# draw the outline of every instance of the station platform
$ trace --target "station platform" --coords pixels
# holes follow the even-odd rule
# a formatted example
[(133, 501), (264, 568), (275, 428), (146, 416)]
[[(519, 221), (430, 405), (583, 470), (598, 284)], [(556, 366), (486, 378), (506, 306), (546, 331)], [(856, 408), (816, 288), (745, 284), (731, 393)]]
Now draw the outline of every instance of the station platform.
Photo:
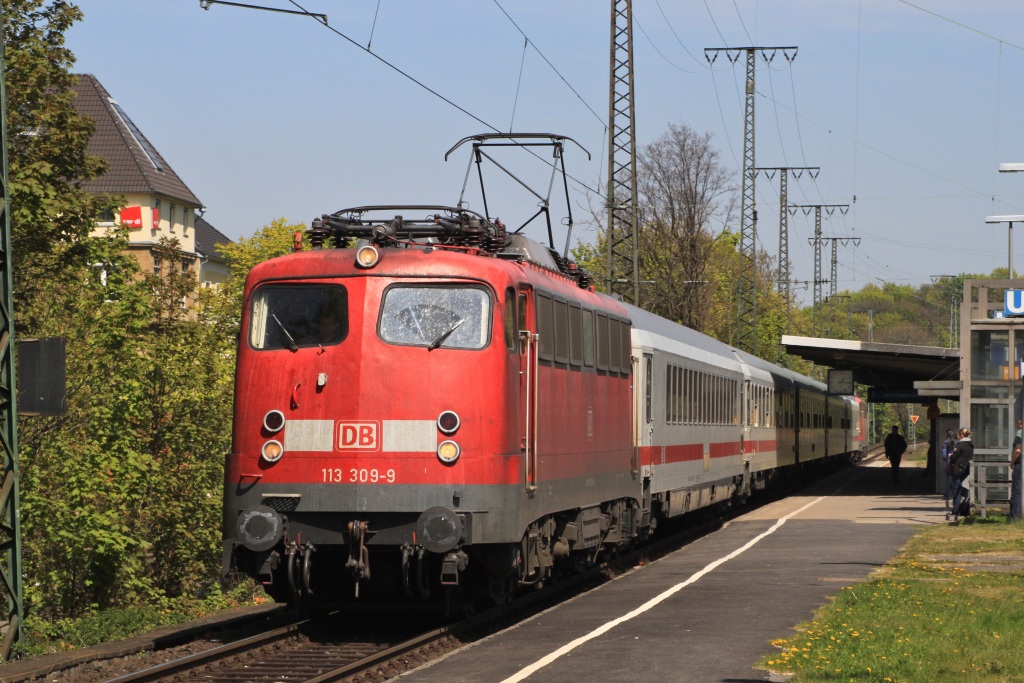
[(887, 460), (877, 458), (829, 476), (795, 496), (762, 507), (727, 523), (723, 528), (674, 553), (504, 631), (460, 649), (435, 662), (392, 679), (393, 683), (494, 683), (599, 681), (641, 683), (748, 683), (771, 680), (767, 672), (753, 668), (755, 663), (774, 650), (769, 641), (787, 636), (842, 587), (863, 581), (871, 571), (884, 565), (922, 525), (945, 523), (944, 501), (924, 475), (924, 468), (902, 467), (900, 485), (893, 485)]

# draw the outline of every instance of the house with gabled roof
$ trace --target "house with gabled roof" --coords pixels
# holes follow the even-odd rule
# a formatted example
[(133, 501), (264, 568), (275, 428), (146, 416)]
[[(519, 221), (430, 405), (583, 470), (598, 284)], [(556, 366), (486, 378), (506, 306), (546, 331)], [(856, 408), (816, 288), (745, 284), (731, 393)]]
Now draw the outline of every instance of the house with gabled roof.
[(201, 287), (218, 289), (226, 280), (229, 272), (226, 259), (218, 250), (219, 246), (232, 243), (232, 241), (215, 228), (200, 215), (195, 215), (195, 246), (199, 261), (199, 279)]
[(136, 258), (144, 271), (160, 274), (171, 265), (154, 256), (153, 251), (163, 237), (178, 240), (181, 260), (172, 266), (194, 273), (199, 283), (211, 282), (210, 286), (223, 281), (218, 266), (226, 273), (222, 259), (216, 253), (215, 244), (231, 241), (200, 216), (206, 208), (131, 119), (123, 107), (106, 90), (94, 75), (77, 75), (75, 109), (95, 120), (95, 131), (90, 141), (88, 153), (108, 160), (108, 170), (100, 177), (83, 183), (82, 188), (91, 193), (123, 196), (126, 204), (117, 211), (101, 218), (92, 234), (101, 234), (111, 228), (123, 224), (129, 228), (129, 250)]

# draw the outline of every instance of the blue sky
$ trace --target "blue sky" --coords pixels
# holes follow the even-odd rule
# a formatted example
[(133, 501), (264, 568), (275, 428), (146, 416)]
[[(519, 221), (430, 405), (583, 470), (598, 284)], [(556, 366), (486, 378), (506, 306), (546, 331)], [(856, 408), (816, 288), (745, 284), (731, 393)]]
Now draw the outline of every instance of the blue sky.
[[(373, 204), (455, 204), (469, 160), (465, 149), (443, 159), (456, 140), (489, 129), (372, 56), (389, 62), (479, 119), (503, 131), (559, 133), (576, 139), (593, 157), (570, 147), (565, 164), (576, 179), (571, 192), (578, 239), (593, 240), (597, 232), (582, 223), (601, 199), (583, 187), (603, 187), (606, 175), (610, 4), (575, 0), (490, 0), (431, 2), (404, 0), (298, 0), (310, 12), (327, 13), (331, 30), (308, 17), (216, 5), (204, 11), (197, 0), (79, 0), (85, 19), (66, 36), (82, 72), (94, 73), (205, 205), (207, 219), (230, 238), (249, 236), (278, 216), (299, 223), (346, 207)], [(743, 61), (734, 67), (723, 57), (709, 68), (703, 48), (747, 45), (799, 47), (791, 65), (780, 54), (770, 66), (757, 61), (756, 161), (759, 166), (820, 166), (817, 181), (789, 179), (790, 202), (851, 204), (850, 212), (824, 220), (823, 235), (861, 238), (860, 246), (840, 247), (838, 289), (859, 289), (867, 282), (922, 283), (939, 274), (989, 271), (1008, 264), (1008, 227), (984, 223), (987, 215), (1024, 214), (1024, 174), (998, 174), (999, 162), (1024, 162), (1024, 3), (1014, 0), (965, 3), (959, 0), (633, 0), (637, 143), (652, 142), (673, 122), (711, 133), (725, 165), (739, 173), (743, 141)], [(774, 256), (778, 246), (778, 183), (757, 179), (758, 242)], [(536, 211), (536, 200), (501, 182), (488, 189), (493, 213), (515, 227)], [(813, 215), (789, 217), (793, 278), (811, 280)], [(528, 158), (508, 162), (544, 189), (548, 172)], [(1014, 268), (1024, 271), (1024, 230), (1016, 229)], [(290, 0), (264, 0), (250, 3), (295, 10)]]

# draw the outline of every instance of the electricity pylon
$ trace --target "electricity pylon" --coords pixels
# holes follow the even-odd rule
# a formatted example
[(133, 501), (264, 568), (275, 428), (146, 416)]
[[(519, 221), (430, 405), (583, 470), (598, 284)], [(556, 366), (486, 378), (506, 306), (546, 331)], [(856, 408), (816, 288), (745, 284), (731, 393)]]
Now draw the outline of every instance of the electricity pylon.
[(705, 48), (705, 57), (712, 65), (720, 52), (724, 52), (729, 60), (735, 65), (743, 54), (746, 58), (744, 137), (740, 238), (739, 246), (741, 261), (738, 281), (736, 347), (757, 354), (756, 210), (755, 205), (755, 109), (754, 105), (755, 89), (755, 56), (760, 53), (766, 64), (770, 64), (780, 50), (790, 64), (795, 58), (798, 48), (794, 46), (780, 47), (750, 47)]

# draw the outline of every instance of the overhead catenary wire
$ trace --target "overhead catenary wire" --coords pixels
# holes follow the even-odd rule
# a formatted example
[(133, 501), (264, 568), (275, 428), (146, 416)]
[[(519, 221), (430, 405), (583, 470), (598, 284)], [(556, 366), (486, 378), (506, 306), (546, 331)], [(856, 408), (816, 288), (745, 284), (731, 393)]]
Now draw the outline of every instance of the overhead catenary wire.
[(1024, 51), (1024, 46), (1015, 44), (950, 18), (928, 9), (922, 7), (906, 0), (896, 0), (898, 2), (928, 14), (966, 30), (1014, 48)]
[(374, 34), (380, 7), (381, 1), (382, 0), (378, 0), (377, 3), (371, 28), (370, 35), (367, 45), (367, 49), (369, 52), (372, 48), (372, 39)]
[[(366, 48), (350, 37), (334, 27), (317, 20), (317, 23), (400, 74), (420, 87), (489, 129), (493, 132), (500, 133), (500, 129), (464, 108), (390, 62)], [(598, 189), (592, 187), (586, 183), (567, 173), (566, 177), (576, 184), (604, 199), (604, 194)], [(296, 0), (287, 0), (294, 6), (311, 17), (315, 14), (304, 7)], [(550, 161), (543, 159), (531, 149), (523, 148), (530, 154), (547, 165), (554, 165)]]
[(569, 82), (531, 39), (527, 35), (497, 0), (492, 0), (495, 4), (523, 37), (531, 47), (535, 50), (554, 72), (576, 96), (599, 122), (607, 129), (607, 124), (594, 110), (573, 86)]
[(524, 68), (527, 49), (529, 43), (528, 39), (524, 39), (523, 51), (521, 61), (513, 105), (509, 129), (510, 134), (514, 128), (515, 113), (516, 113)]

